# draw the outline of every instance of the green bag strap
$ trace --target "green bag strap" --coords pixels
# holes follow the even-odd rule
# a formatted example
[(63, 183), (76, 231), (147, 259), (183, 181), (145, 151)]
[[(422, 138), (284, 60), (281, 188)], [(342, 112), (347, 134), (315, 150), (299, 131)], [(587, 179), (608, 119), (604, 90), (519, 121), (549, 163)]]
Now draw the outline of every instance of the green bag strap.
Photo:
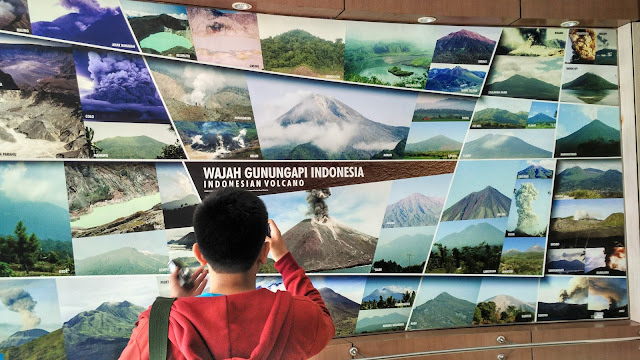
[(176, 298), (157, 297), (152, 306), (149, 317), (149, 348), (150, 360), (166, 360), (167, 356), (168, 333), (169, 317), (172, 305)]

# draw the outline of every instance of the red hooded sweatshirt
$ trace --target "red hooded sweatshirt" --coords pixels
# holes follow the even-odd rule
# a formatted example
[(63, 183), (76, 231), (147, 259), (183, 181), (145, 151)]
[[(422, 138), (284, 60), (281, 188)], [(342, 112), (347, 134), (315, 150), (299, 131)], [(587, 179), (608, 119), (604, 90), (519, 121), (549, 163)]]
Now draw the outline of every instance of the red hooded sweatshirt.
[[(292, 255), (288, 253), (277, 262), (275, 266), (282, 276), (287, 291), (272, 292), (266, 289), (261, 289), (238, 294), (214, 297), (190, 297), (178, 298), (173, 304), (170, 315), (169, 330), (168, 359), (183, 360), (217, 360), (228, 359), (235, 360), (248, 359), (253, 360), (306, 359), (320, 352), (334, 335), (335, 329), (328, 310), (323, 301), (320, 294), (314, 287), (302, 268), (296, 263)], [(127, 346), (119, 358), (123, 360), (149, 360), (148, 335), (149, 308), (141, 314)]]

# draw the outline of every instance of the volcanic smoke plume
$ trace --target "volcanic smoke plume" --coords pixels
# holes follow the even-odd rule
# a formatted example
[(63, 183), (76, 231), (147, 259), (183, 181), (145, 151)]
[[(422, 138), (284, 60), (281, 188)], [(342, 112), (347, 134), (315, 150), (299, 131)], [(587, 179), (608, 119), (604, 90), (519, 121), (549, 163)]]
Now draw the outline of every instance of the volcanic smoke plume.
[(329, 188), (324, 188), (320, 189), (316, 189), (308, 190), (307, 193), (306, 199), (309, 204), (309, 209), (306, 215), (313, 215), (312, 220), (322, 223), (326, 223), (329, 219), (329, 210), (328, 206), (324, 200), (330, 196), (331, 196), (331, 192)]
[[(607, 299), (610, 305), (610, 310), (615, 310), (618, 306), (627, 303), (627, 288), (623, 286), (620, 286), (620, 280), (616, 279), (602, 278), (591, 278), (589, 284), (589, 293), (593, 295), (599, 295)], [(623, 284), (627, 279), (621, 279)]]
[(594, 61), (596, 53), (596, 32), (591, 29), (571, 29), (569, 33), (569, 37), (572, 42), (572, 48), (574, 52), (574, 57), (587, 61)]
[(627, 271), (626, 260), (626, 247), (617, 246), (615, 247), (607, 247), (604, 249), (605, 257), (605, 263), (608, 268), (623, 271)]
[(135, 103), (136, 104), (161, 106), (162, 104), (142, 57), (128, 56), (116, 53), (111, 53), (99, 54), (95, 52), (88, 52), (89, 63), (88, 70), (94, 83), (94, 92), (87, 96), (92, 99), (106, 101), (113, 104)]
[(27, 330), (32, 329), (39, 325), (42, 320), (35, 314), (34, 309), (37, 303), (25, 289), (15, 288), (8, 288), (10, 289), (0, 290), (0, 301), (11, 311), (20, 313), (23, 324), (22, 330)]
[(588, 298), (589, 286), (589, 282), (588, 278), (584, 277), (574, 277), (569, 281), (568, 288), (562, 291), (559, 296), (560, 303), (568, 303), (581, 304), (586, 302)]
[(518, 218), (517, 229), (530, 235), (535, 235), (536, 228), (538, 225), (538, 215), (534, 212), (532, 204), (538, 197), (538, 191), (532, 183), (523, 183), (519, 189), (515, 193), (515, 199), (517, 208)]

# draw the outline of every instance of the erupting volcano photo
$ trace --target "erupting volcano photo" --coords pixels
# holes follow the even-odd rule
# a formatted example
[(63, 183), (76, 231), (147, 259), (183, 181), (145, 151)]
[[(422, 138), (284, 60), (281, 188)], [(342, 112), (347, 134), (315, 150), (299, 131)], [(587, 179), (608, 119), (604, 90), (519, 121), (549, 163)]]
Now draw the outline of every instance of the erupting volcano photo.
[[(357, 273), (368, 272), (373, 259), (385, 209), (386, 200), (390, 190), (390, 182), (385, 182), (332, 188), (314, 189), (302, 192), (268, 195), (261, 197), (281, 231), (286, 245), (301, 266), (308, 272), (323, 272), (334, 270), (345, 273)], [(306, 200), (306, 205), (301, 201)]]

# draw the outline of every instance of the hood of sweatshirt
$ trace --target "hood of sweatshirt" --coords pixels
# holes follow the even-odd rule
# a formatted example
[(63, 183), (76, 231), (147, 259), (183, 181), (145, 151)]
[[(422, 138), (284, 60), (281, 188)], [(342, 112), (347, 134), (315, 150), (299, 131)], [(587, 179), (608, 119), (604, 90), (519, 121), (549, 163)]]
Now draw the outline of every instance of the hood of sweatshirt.
[[(280, 359), (293, 323), (293, 312), (291, 308), (292, 296), (289, 292), (280, 291), (273, 293), (265, 288), (240, 294), (212, 297), (195, 297), (179, 298), (174, 303), (169, 318), (169, 341), (172, 345), (168, 352), (178, 350), (182, 357), (189, 360), (217, 360), (221, 359), (238, 360), (257, 360)], [(149, 309), (140, 315), (141, 319), (149, 316)]]

